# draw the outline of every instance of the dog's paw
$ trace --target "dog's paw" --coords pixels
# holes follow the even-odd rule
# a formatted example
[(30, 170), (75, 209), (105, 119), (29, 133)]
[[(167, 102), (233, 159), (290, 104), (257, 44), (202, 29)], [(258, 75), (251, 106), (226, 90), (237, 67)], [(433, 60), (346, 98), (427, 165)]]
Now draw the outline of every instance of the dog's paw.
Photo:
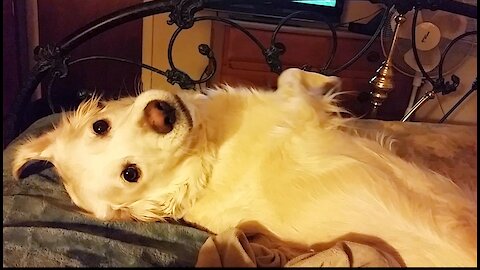
[(279, 76), (277, 84), (278, 86), (277, 90), (278, 92), (288, 96), (298, 96), (304, 94), (312, 96), (322, 96), (326, 93), (330, 93), (337, 90), (340, 90), (341, 86), (341, 82), (340, 78), (333, 76), (328, 76), (318, 73), (306, 71), (296, 68), (291, 68), (282, 72)]

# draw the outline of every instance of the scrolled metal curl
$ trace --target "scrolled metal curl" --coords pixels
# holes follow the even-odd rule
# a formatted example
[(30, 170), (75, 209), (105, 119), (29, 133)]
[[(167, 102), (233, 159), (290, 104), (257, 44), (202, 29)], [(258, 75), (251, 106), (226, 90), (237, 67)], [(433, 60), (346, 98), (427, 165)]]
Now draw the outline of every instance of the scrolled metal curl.
[(45, 46), (39, 46), (35, 47), (34, 52), (34, 60), (38, 63), (34, 66), (37, 72), (43, 72), (48, 71), (52, 73), (58, 72), (58, 77), (63, 78), (68, 75), (68, 67), (67, 62), (71, 56), (63, 54), (58, 46), (48, 44)]
[(169, 15), (169, 19), (167, 22), (168, 25), (176, 24), (179, 28), (186, 29), (191, 28), (194, 24), (194, 17), (196, 12), (203, 9), (203, 0), (181, 0), (179, 4), (175, 8)]

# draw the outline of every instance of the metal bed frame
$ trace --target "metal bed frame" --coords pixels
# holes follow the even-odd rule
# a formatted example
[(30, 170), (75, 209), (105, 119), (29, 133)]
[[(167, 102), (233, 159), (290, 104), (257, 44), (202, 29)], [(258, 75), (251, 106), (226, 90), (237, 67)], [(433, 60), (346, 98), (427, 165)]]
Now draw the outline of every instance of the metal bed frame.
[[(85, 61), (94, 60), (105, 60), (116, 61), (135, 65), (152, 71), (165, 77), (167, 81), (173, 85), (178, 84), (181, 89), (194, 89), (196, 85), (209, 81), (215, 73), (217, 64), (212, 49), (206, 44), (199, 44), (198, 52), (208, 58), (208, 63), (204, 73), (199, 79), (193, 79), (188, 74), (176, 67), (172, 58), (172, 50), (176, 39), (181, 31), (191, 28), (197, 22), (206, 20), (217, 21), (231, 25), (244, 33), (262, 52), (271, 71), (279, 74), (282, 70), (282, 64), (280, 57), (285, 51), (285, 45), (276, 41), (277, 34), (286, 22), (301, 13), (297, 11), (282, 19), (273, 33), (270, 45), (266, 47), (253, 35), (247, 30), (235, 22), (225, 18), (214, 16), (194, 16), (197, 12), (208, 7), (208, 0), (156, 0), (135, 5), (116, 11), (89, 23), (66, 37), (57, 44), (48, 44), (44, 46), (37, 46), (34, 50), (34, 57), (35, 63), (15, 99), (11, 109), (6, 116), (6, 129), (4, 133), (7, 143), (11, 142), (21, 131), (20, 122), (24, 114), (24, 110), (35, 90), (42, 81), (48, 80), (46, 98), (52, 111), (55, 112), (52, 97), (52, 87), (56, 79), (67, 77), (69, 66)], [(134, 20), (161, 13), (169, 13), (167, 24), (177, 26), (176, 30), (172, 35), (168, 47), (168, 61), (170, 68), (164, 71), (148, 65), (116, 57), (102, 56), (92, 56), (71, 60), (70, 53), (77, 47), (93, 37), (115, 27)], [(323, 70), (327, 70), (334, 57), (336, 45), (336, 32), (334, 27), (328, 20), (324, 20), (332, 32), (333, 38), (333, 50)], [(82, 99), (89, 98), (89, 93), (83, 93)], [(316, 16), (323, 16), (317, 12)], [(307, 69), (307, 65), (302, 68)]]
[[(191, 78), (188, 74), (176, 67), (172, 58), (172, 49), (176, 39), (180, 32), (190, 28), (197, 22), (206, 20), (217, 21), (233, 26), (245, 34), (261, 51), (265, 58), (266, 63), (272, 72), (279, 74), (283, 69), (281, 58), (286, 49), (284, 44), (275, 40), (280, 29), (290, 20), (303, 11), (293, 13), (285, 17), (279, 22), (272, 35), (271, 41), (268, 47), (264, 46), (258, 39), (247, 30), (235, 22), (225, 18), (216, 16), (195, 16), (198, 11), (209, 8), (209, 0), (153, 0), (119, 10), (93, 21), (69, 35), (55, 45), (50, 44), (43, 46), (37, 46), (34, 51), (34, 58), (36, 62), (16, 97), (11, 109), (6, 116), (6, 123), (4, 133), (7, 144), (22, 132), (20, 123), (23, 118), (26, 108), (37, 86), (43, 81), (48, 79), (46, 96), (51, 110), (55, 112), (52, 100), (52, 86), (56, 79), (67, 77), (69, 66), (85, 61), (94, 60), (103, 60), (116, 61), (135, 65), (152, 71), (165, 77), (167, 81), (173, 85), (177, 84), (183, 89), (195, 89), (195, 85), (209, 81), (215, 73), (217, 65), (213, 52), (208, 45), (202, 44), (198, 46), (199, 53), (208, 58), (208, 65), (200, 78), (196, 79)], [(177, 26), (176, 31), (172, 34), (168, 47), (168, 61), (170, 68), (164, 71), (151, 66), (120, 58), (104, 56), (92, 56), (71, 60), (70, 53), (80, 45), (93, 37), (115, 27), (134, 20), (161, 13), (169, 13), (167, 24)], [(376, 31), (362, 49), (351, 59), (341, 66), (334, 69), (329, 69), (335, 55), (337, 42), (335, 27), (321, 14), (315, 13), (328, 27), (332, 33), (332, 49), (330, 56), (325, 65), (319, 72), (328, 75), (334, 75), (346, 69), (362, 56), (378, 36), (385, 22), (390, 9), (395, 5), (404, 5), (408, 2), (408, 7), (404, 8), (406, 12), (413, 7), (413, 2), (404, 0), (382, 0), (386, 5), (383, 17)], [(89, 98), (88, 93), (83, 93), (82, 99)], [(310, 66), (304, 65), (302, 69), (310, 70)], [(476, 16), (476, 11), (469, 16)], [(370, 2), (380, 2), (374, 0)]]

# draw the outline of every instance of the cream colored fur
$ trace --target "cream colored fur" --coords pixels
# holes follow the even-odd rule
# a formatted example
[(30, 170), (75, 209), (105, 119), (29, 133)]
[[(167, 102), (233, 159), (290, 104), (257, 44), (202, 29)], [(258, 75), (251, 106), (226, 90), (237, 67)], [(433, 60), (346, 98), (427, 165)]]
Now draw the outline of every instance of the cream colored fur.
[[(143, 221), (153, 221), (168, 218), (183, 219), (217, 233), (246, 222), (255, 221), (283, 240), (313, 247), (351, 236), (357, 239), (367, 239), (372, 244), (393, 249), (407, 266), (475, 266), (477, 255), (476, 205), (450, 180), (438, 174), (402, 160), (376, 140), (360, 137), (349, 131), (348, 120), (339, 117), (341, 109), (334, 105), (334, 90), (340, 87), (339, 79), (290, 68), (280, 75), (277, 91), (258, 91), (251, 89), (234, 89), (230, 87), (209, 90), (206, 95), (185, 91), (174, 93), (157, 90), (145, 91), (137, 97), (107, 102), (98, 107), (98, 98), (83, 104), (74, 114), (67, 114), (56, 129), (38, 138), (31, 139), (19, 147), (13, 165), (15, 175), (29, 159), (48, 160), (53, 163), (74, 203), (101, 219), (115, 219), (132, 218)], [(177, 122), (173, 130), (165, 135), (155, 133), (144, 122), (142, 112), (148, 102), (155, 99), (169, 101), (177, 110)], [(128, 183), (120, 177), (125, 163), (136, 163), (141, 170), (139, 183)], [(109, 119), (112, 128), (106, 137), (96, 136), (91, 130), (92, 122), (104, 118)], [(183, 111), (174, 94), (180, 97), (187, 109)]]

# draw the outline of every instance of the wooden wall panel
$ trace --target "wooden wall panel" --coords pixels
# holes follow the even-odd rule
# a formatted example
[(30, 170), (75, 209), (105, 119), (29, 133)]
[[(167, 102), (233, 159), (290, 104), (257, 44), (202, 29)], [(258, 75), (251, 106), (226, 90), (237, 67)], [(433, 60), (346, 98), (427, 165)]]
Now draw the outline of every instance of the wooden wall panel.
[[(243, 85), (270, 88), (276, 88), (277, 74), (271, 72), (260, 49), (243, 33), (236, 28), (218, 23), (213, 23), (212, 46), (219, 63), (218, 72), (210, 84), (222, 83), (226, 82), (231, 85)], [(329, 56), (331, 48), (331, 33), (327, 30), (315, 30), (288, 28), (278, 34), (277, 39), (286, 46), (286, 53), (280, 57), (285, 68), (309, 65), (318, 70), (324, 66)], [(361, 116), (369, 112), (371, 106), (369, 102), (360, 102), (358, 98), (360, 93), (369, 92), (372, 88), (368, 82), (384, 59), (379, 40), (370, 47), (366, 54), (348, 68), (338, 74), (342, 81), (342, 90), (354, 92), (349, 95), (343, 95), (343, 105), (357, 116)], [(411, 90), (411, 78), (396, 72), (396, 88), (378, 111), (378, 118), (386, 120), (398, 120), (402, 117), (408, 102)], [(368, 37), (358, 35), (345, 32), (339, 34), (337, 52), (330, 68), (338, 67), (352, 58), (364, 45), (367, 41)], [(273, 32), (268, 26), (249, 24), (244, 25), (267, 49), (270, 45), (270, 40)]]
[[(90, 0), (38, 0), (39, 28), (39, 41), (41, 45), (57, 43), (77, 29), (98, 18), (125, 7), (143, 2), (142, 0), (110, 0), (106, 1)], [(100, 60), (96, 60), (78, 64), (72, 66), (67, 77), (57, 85), (62, 89), (57, 92), (54, 99), (65, 106), (75, 104), (75, 95), (77, 91), (82, 89), (95, 90), (103, 94), (108, 98), (117, 96), (120, 91), (124, 94), (133, 94), (136, 86), (141, 78), (141, 69), (132, 65)], [(74, 50), (71, 56), (73, 60), (80, 57), (94, 55), (100, 55), (120, 57), (139, 62), (142, 60), (142, 20), (140, 19), (119, 26), (103, 33), (86, 42)]]

